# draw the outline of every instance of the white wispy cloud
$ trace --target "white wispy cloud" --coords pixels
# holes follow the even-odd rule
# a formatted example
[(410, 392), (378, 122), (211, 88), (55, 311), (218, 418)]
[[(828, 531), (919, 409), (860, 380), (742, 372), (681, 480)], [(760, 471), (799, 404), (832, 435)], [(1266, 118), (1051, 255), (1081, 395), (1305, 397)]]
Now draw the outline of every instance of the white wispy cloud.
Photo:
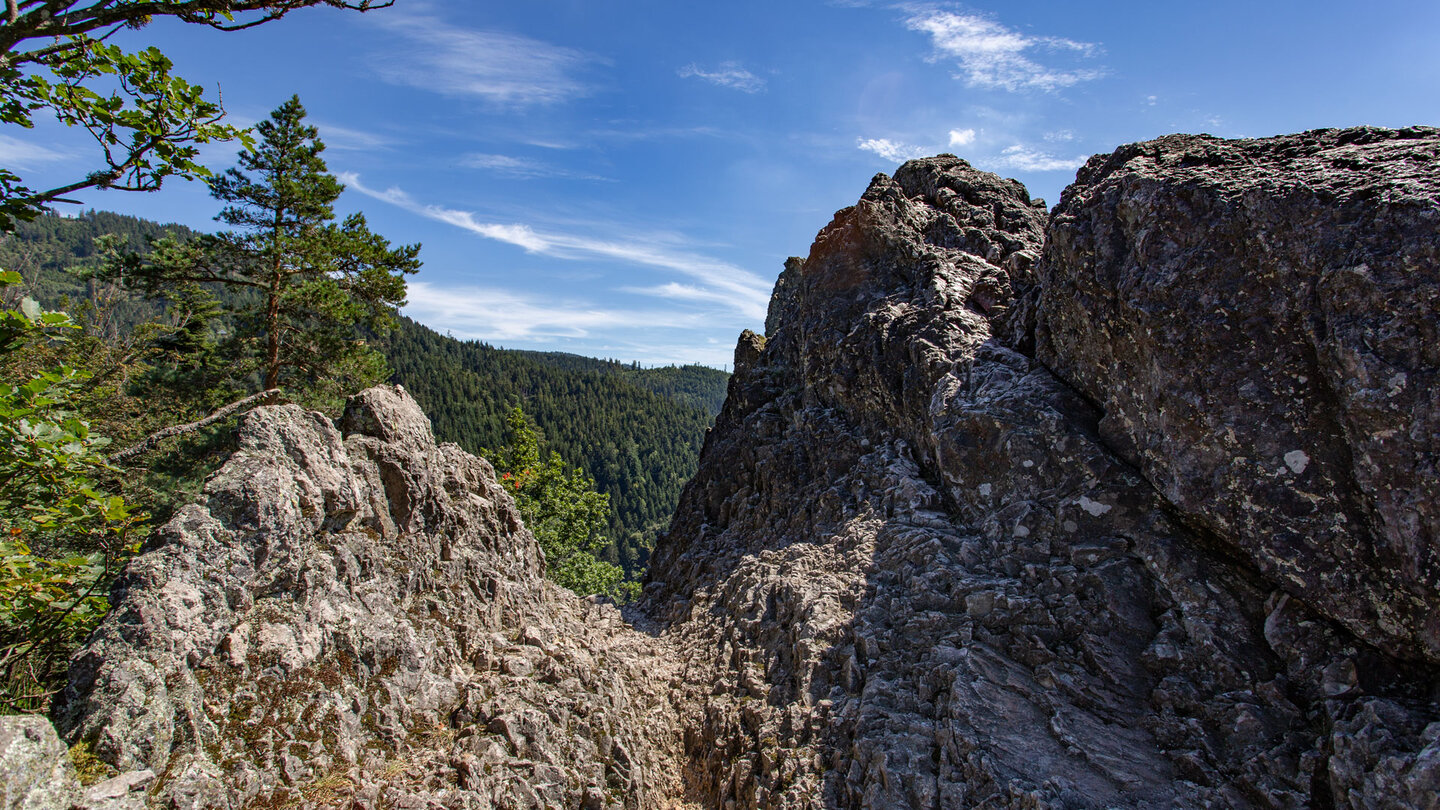
[(975, 142), (977, 135), (976, 131), (972, 128), (964, 129), (952, 129), (949, 133), (949, 145), (953, 147), (956, 146), (967, 146)]
[(528, 138), (521, 141), (522, 143), (539, 148), (563, 151), (571, 150), (579, 148), (580, 144), (576, 142), (559, 138)]
[(387, 136), (328, 123), (314, 122), (320, 132), (320, 138), (329, 150), (338, 151), (368, 151), (388, 148), (397, 144), (396, 140)]
[(595, 55), (515, 34), (462, 28), (439, 17), (421, 12), (393, 12), (377, 16), (378, 20), (405, 40), (375, 60), (377, 73), (390, 82), (455, 96), (475, 96), (500, 105), (519, 106), (557, 103), (587, 94), (590, 88), (574, 75), (590, 64), (601, 61)]
[(597, 175), (573, 171), (548, 163), (528, 158), (497, 154), (475, 153), (464, 156), (461, 161), (462, 166), (488, 171), (503, 176), (521, 179), (544, 178), (561, 178), (585, 180), (607, 181), (611, 179)]
[(77, 157), (74, 152), (54, 149), (34, 143), (21, 140), (10, 136), (0, 135), (0, 164), (14, 168), (31, 168), (39, 164), (62, 161)]
[(938, 55), (955, 59), (961, 72), (957, 76), (973, 87), (1019, 91), (1030, 90), (1053, 91), (1104, 76), (1104, 71), (1096, 68), (1056, 67), (1043, 64), (1031, 56), (1042, 53), (1070, 55), (1089, 59), (1100, 51), (1097, 45), (1056, 37), (1035, 37), (1017, 31), (983, 16), (929, 8), (915, 10), (905, 22), (909, 29), (928, 34)]
[(766, 86), (765, 80), (746, 69), (738, 62), (729, 61), (722, 63), (713, 69), (706, 69), (692, 63), (677, 70), (678, 75), (683, 78), (695, 77), (716, 85), (754, 94), (764, 90)]
[(600, 307), (588, 301), (559, 298), (552, 295), (537, 296), (499, 288), (468, 286), (438, 286), (421, 280), (407, 283), (407, 303), (404, 309), (407, 315), (437, 328), (450, 331), (460, 338), (493, 341), (541, 341), (554, 338), (587, 338), (600, 331), (643, 328), (674, 328), (694, 324), (674, 313), (658, 310), (641, 311)]
[(626, 121), (611, 121), (612, 127), (592, 129), (585, 134), (588, 139), (622, 143), (638, 141), (703, 137), (714, 138), (727, 137), (727, 131), (711, 126), (667, 126), (644, 122)]
[(885, 139), (873, 139), (857, 138), (857, 147), (862, 150), (871, 152), (888, 161), (901, 162), (926, 156), (929, 152), (924, 148)]
[(1046, 132), (1043, 136), (1045, 141), (1054, 143), (1075, 141), (1076, 137), (1075, 133), (1067, 129), (1049, 132)]
[(713, 299), (749, 319), (764, 320), (772, 286), (771, 282), (737, 266), (699, 254), (677, 249), (665, 240), (623, 240), (596, 238), (573, 234), (539, 231), (526, 224), (507, 224), (482, 222), (473, 213), (419, 202), (399, 188), (379, 190), (366, 187), (355, 173), (342, 173), (338, 176), (349, 188), (425, 217), (458, 227), (486, 238), (514, 245), (532, 253), (563, 259), (604, 259), (676, 272), (696, 280), (705, 288), (717, 292)]
[(1020, 171), (1041, 172), (1066, 170), (1074, 171), (1086, 162), (1089, 156), (1061, 157), (1023, 145), (1017, 144), (1005, 148), (997, 159), (989, 161), (991, 165)]
[(734, 346), (707, 336), (704, 320), (671, 307), (652, 309), (608, 308), (584, 300), (560, 298), (553, 295), (534, 295), (498, 288), (474, 286), (448, 286), (413, 280), (408, 283), (405, 314), (441, 332), (460, 339), (471, 339), (515, 346), (535, 346), (638, 361), (647, 365), (698, 363), (718, 368), (730, 364)]
[(624, 287), (620, 289), (625, 292), (668, 299), (710, 303), (728, 307), (732, 302), (730, 292), (671, 282), (666, 284), (647, 287)]

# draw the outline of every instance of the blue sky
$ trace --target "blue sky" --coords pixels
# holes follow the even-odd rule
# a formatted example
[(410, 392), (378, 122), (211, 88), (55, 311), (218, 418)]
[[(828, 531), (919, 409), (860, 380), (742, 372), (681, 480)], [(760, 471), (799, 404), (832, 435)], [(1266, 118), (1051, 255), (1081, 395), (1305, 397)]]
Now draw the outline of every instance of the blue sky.
[[(126, 46), (157, 45), (175, 61), (177, 73), (220, 93), (234, 123), (251, 124), (296, 92), (323, 133), (330, 168), (348, 184), (338, 212), (364, 210), (373, 229), (397, 243), (422, 242), (425, 266), (411, 281), (408, 314), (442, 332), (513, 348), (567, 351), (646, 364), (728, 364), (740, 329), (761, 329), (769, 290), (787, 255), (802, 255), (836, 209), (852, 204), (876, 172), (890, 172), (906, 158), (948, 151), (1021, 182), (1053, 205), (1086, 156), (1175, 131), (1251, 138), (1328, 126), (1440, 124), (1440, 2), (991, 3), (737, 2), (690, 4), (664, 2), (397, 0), (394, 8), (364, 15), (314, 8), (252, 31), (224, 34), (164, 21), (125, 35)], [(95, 166), (83, 135), (43, 124), (32, 131), (0, 130), (0, 161), (39, 188), (73, 180)], [(211, 229), (218, 207), (200, 183), (173, 182), (156, 194), (106, 192), (81, 195), (85, 205)], [(233, 163), (233, 145), (206, 150), (207, 163), (221, 169)]]

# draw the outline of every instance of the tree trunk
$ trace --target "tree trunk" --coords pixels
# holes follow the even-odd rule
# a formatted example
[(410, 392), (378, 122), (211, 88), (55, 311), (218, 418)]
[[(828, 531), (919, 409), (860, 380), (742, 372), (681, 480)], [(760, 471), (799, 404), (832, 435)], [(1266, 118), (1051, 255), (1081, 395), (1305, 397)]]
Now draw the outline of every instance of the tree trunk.
[[(280, 338), (279, 318), (280, 300), (283, 282), (283, 256), (279, 248), (282, 210), (276, 211), (276, 219), (272, 241), (274, 252), (271, 282), (266, 312), (266, 325), (268, 341), (266, 360), (266, 372), (264, 388), (268, 390), (279, 388), (280, 358)], [(267, 404), (272, 404), (276, 397), (272, 397)]]

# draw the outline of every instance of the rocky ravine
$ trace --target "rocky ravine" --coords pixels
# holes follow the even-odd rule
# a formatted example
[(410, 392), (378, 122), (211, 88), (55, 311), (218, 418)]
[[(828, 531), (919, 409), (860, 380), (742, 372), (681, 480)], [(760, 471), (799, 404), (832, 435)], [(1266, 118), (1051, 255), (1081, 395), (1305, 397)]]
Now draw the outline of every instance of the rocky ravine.
[(728, 398), (630, 619), (545, 584), (538, 550), (486, 463), (432, 440), (426, 420), (402, 391), (376, 388), (355, 398), (338, 426), (289, 406), (253, 412), (241, 427), (241, 449), (121, 580), (114, 613), (79, 657), (56, 715), (61, 730), (128, 774), (150, 768), (149, 801), (164, 807), (1012, 807), (1440, 807), (1440, 582), (1435, 491), (1440, 440), (1440, 131), (1365, 128), (1240, 142), (1176, 135), (1093, 158), (1050, 215), (1019, 186), (947, 156), (911, 162), (872, 183), (779, 278), (764, 336), (742, 335)]

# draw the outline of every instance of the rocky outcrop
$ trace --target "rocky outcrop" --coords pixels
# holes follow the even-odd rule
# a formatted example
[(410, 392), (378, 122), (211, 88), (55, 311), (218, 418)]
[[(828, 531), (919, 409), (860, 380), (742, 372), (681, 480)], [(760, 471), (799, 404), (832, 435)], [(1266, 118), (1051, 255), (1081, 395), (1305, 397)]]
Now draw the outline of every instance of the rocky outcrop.
[(1354, 129), (1245, 142), (1176, 135), (1092, 159), (1051, 215), (1020, 186), (948, 156), (913, 161), (873, 182), (778, 279), (763, 334), (741, 335), (728, 395), (668, 534), (656, 549), (642, 600), (625, 614), (546, 584), (541, 553), (487, 463), (433, 440), (426, 419), (401, 389), (373, 389), (353, 398), (340, 424), (288, 405), (246, 416), (236, 454), (121, 577), (112, 614), (77, 658), (56, 715), (65, 733), (123, 772), (155, 771), (149, 800), (165, 807), (581, 807), (1440, 808), (1440, 640), (1436, 515), (1440, 348), (1440, 131)]
[(1176, 136), (1125, 148), (1087, 164), (1054, 213), (1042, 269), (1038, 355), (1047, 367), (1103, 409), (1100, 435), (1194, 525), (1233, 544), (1266, 576), (1367, 640), (1398, 656), (1440, 663), (1440, 285), (1440, 138), (1434, 130), (1356, 129), (1252, 141)]
[(52, 724), (43, 717), (21, 715), (0, 717), (0, 810), (145, 810), (146, 791), (156, 775), (147, 769), (120, 774), (86, 786), (82, 784), (67, 747), (59, 739)]
[(76, 660), (56, 714), (63, 732), (121, 771), (148, 767), (158, 774), (150, 800), (174, 808), (234, 808), (254, 806), (454, 807), (661, 807), (673, 793), (671, 750), (678, 739), (666, 700), (671, 664), (652, 638), (628, 629), (614, 606), (584, 601), (542, 580), (543, 556), (488, 464), (450, 444), (437, 446), (419, 406), (399, 388), (377, 388), (353, 397), (338, 427), (322, 415), (289, 405), (255, 410), (241, 423), (238, 452), (207, 482), (205, 502), (183, 509), (127, 569), (115, 591), (115, 609)]
[(1020, 187), (947, 156), (908, 163), (892, 178), (878, 175), (857, 206), (840, 212), (777, 291), (763, 349), (742, 338), (729, 395), (669, 533), (654, 555), (644, 608), (687, 655), (686, 741), (691, 791), (708, 807), (1436, 807), (1440, 788), (1440, 710), (1433, 692), (1435, 391), (1437, 132), (1352, 130), (1240, 143), (1177, 136), (1092, 159), (1049, 223)]
[(80, 787), (74, 768), (66, 754), (67, 750), (57, 737), (49, 722), (39, 717), (7, 717), (0, 721), (0, 780), (0, 805), (7, 810), (42, 810), (63, 810), (68, 807), (70, 796), (78, 792)]

